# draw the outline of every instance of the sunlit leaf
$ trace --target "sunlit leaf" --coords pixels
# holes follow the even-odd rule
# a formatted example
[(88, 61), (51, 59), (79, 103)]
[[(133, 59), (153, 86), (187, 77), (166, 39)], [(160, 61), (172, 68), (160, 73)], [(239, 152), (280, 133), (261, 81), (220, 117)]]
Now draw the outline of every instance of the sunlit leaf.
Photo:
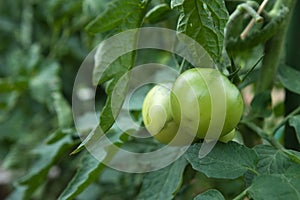
[(215, 1), (205, 0), (189, 1), (187, 0), (182, 2), (177, 0), (171, 2), (172, 7), (181, 5), (182, 13), (179, 18), (177, 28), (178, 31), (187, 35), (194, 39), (197, 42), (204, 47), (204, 48), (210, 55), (215, 61), (219, 61), (220, 57), (222, 53), (224, 37), (224, 29), (229, 16), (223, 0)]

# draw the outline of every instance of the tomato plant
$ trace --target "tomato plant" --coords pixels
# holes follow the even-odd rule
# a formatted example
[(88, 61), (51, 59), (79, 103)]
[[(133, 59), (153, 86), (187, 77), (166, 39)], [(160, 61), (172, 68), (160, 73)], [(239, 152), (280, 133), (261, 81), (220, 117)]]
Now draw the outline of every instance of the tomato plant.
[[(28, 1), (17, 0), (13, 1), (0, 1), (0, 178), (0, 199), (63, 199), (142, 199), (146, 200), (183, 199), (250, 199), (259, 200), (288, 199), (295, 200), (300, 198), (300, 103), (299, 26), (300, 2), (295, 0), (260, 0), (248, 1), (214, 0), (119, 0)], [(203, 149), (210, 151), (201, 157)], [(87, 71), (82, 71), (82, 66), (87, 67)]]

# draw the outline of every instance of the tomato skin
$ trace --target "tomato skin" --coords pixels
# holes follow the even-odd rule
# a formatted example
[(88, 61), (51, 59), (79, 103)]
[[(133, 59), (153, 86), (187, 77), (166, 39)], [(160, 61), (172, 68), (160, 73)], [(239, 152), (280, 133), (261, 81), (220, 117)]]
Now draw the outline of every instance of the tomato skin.
[[(171, 109), (175, 121), (186, 129), (191, 135), (195, 135), (200, 138), (217, 139), (229, 133), (239, 122), (243, 112), (243, 100), (238, 88), (234, 85), (223, 75), (217, 69), (207, 68), (193, 68), (182, 73), (176, 80), (172, 88), (171, 103)], [(219, 133), (216, 132), (207, 134), (212, 118), (214, 118), (214, 125), (220, 126), (220, 130)]]
[(165, 84), (161, 85), (157, 85), (152, 88), (148, 93), (145, 98), (143, 105), (142, 111), (142, 115), (145, 126), (148, 131), (155, 139), (164, 144), (175, 146), (182, 146), (191, 144), (194, 138), (191, 135), (187, 134), (183, 131), (179, 130), (179, 125), (174, 121), (171, 110), (170, 97), (171, 90), (172, 84)]
[(208, 68), (195, 68), (186, 71), (179, 76), (173, 84), (169, 83), (155, 86), (150, 90), (146, 96), (143, 104), (142, 113), (143, 120), (146, 128), (153, 137), (162, 143), (172, 145), (181, 146), (191, 144), (197, 138), (209, 140), (218, 140), (225, 143), (233, 139), (235, 135), (234, 129), (240, 120), (243, 112), (244, 103), (242, 97), (238, 88), (216, 69)]

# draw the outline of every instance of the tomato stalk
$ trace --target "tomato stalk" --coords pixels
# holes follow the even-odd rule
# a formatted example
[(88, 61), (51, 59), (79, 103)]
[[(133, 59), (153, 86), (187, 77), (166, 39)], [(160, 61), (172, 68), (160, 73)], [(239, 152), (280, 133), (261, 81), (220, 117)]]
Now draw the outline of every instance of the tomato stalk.
[(289, 23), (291, 19), (292, 12), (295, 4), (295, 0), (278, 0), (275, 4), (273, 8), (270, 12), (270, 15), (273, 16), (281, 10), (283, 6), (289, 9), (289, 12), (285, 18), (281, 28), (277, 33), (266, 42), (265, 49), (265, 56), (262, 62), (262, 69), (261, 67), (259, 78), (257, 82), (256, 93), (259, 93), (268, 90), (272, 89), (274, 80), (276, 75), (277, 69), (282, 60), (283, 51), (288, 27)]

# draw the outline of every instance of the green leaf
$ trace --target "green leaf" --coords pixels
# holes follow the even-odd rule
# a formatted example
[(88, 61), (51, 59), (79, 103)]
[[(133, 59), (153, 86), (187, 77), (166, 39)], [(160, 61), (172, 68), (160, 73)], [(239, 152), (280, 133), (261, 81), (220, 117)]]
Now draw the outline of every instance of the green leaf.
[(97, 126), (94, 131), (91, 132), (82, 142), (71, 154), (71, 155), (75, 154), (79, 152), (83, 149), (85, 148), (83, 147), (92, 147), (98, 143), (101, 138), (104, 134), (102, 130), (99, 126)]
[(294, 127), (295, 131), (296, 131), (296, 135), (299, 143), (300, 143), (300, 115), (296, 115), (289, 119), (289, 122), (290, 126)]
[(186, 34), (202, 45), (204, 48), (216, 62), (221, 58), (222, 53), (224, 38), (224, 29), (226, 24), (229, 17), (225, 4), (223, 0), (214, 1), (208, 0), (197, 0), (191, 1), (185, 0), (187, 1), (175, 1), (171, 2), (171, 7), (181, 5), (182, 11), (178, 21), (177, 30), (182, 33)]
[(91, 183), (97, 179), (99, 175), (105, 167), (101, 162), (88, 153), (86, 153), (84, 157), (82, 159), (81, 164), (77, 171), (77, 172), (73, 178), (65, 189), (61, 194), (58, 199), (63, 200), (73, 199), (79, 194)]
[(253, 171), (247, 171), (244, 175), (243, 180), (244, 178), (245, 186), (248, 187), (252, 184), (252, 183), (254, 179), (257, 175), (258, 174), (251, 172)]
[[(272, 200), (276, 199), (277, 200), (296, 199), (300, 199), (300, 189), (299, 185), (300, 181), (299, 176), (299, 167), (297, 171), (298, 174), (293, 173), (293, 170), (289, 175), (288, 173), (287, 177), (282, 175), (266, 175), (258, 176), (250, 187), (248, 191), (250, 197), (256, 200)], [(290, 175), (296, 175), (297, 176), (292, 176)]]
[[(108, 97), (105, 105), (101, 113), (100, 120), (100, 125), (105, 133), (113, 124), (117, 115), (118, 115), (126, 95), (129, 76), (127, 73), (133, 66), (135, 57), (135, 53), (130, 51), (135, 49), (137, 39), (136, 30), (132, 30), (117, 36), (116, 40), (113, 36), (102, 43), (98, 48), (95, 57), (95, 68), (93, 72), (93, 84), (99, 84), (106, 81), (110, 81), (106, 91)], [(120, 30), (132, 29), (140, 27), (146, 11), (146, 5), (142, 5), (140, 1), (137, 0), (123, 1), (118, 0), (111, 4), (114, 7), (108, 8), (108, 12), (118, 17), (116, 18), (121, 18), (120, 24)], [(93, 29), (93, 31), (103, 31), (101, 27), (98, 23), (102, 24), (107, 21), (114, 21), (113, 16), (109, 17), (103, 14), (99, 16), (95, 21), (90, 24), (88, 29)], [(115, 6), (123, 9), (114, 9), (109, 11), (109, 9), (115, 8)], [(123, 15), (115, 15), (122, 11)], [(117, 98), (112, 99), (113, 95)], [(105, 20), (106, 16), (109, 18)]]
[(296, 163), (300, 164), (300, 153), (299, 151), (295, 151), (291, 149), (290, 150), (286, 150), (285, 148), (285, 154), (295, 163)]
[(105, 11), (101, 13), (98, 17), (91, 22), (90, 22), (86, 28), (87, 31), (92, 33), (96, 33), (108, 31), (113, 29), (117, 27), (118, 26), (123, 30), (139, 27), (141, 20), (144, 15), (145, 9), (146, 7), (145, 2), (141, 2), (140, 0), (126, 0), (128, 1), (120, 0), (116, 0), (111, 2), (110, 2)]
[(291, 164), (290, 159), (280, 150), (274, 148), (274, 147), (266, 145), (258, 145), (254, 147), (254, 149), (259, 156), (259, 160), (257, 164), (257, 169), (259, 173), (264, 174), (277, 174), (284, 173), (286, 170)]
[[(114, 81), (109, 84), (108, 95), (109, 95), (105, 105), (101, 113), (100, 118), (100, 125), (104, 132), (106, 132), (113, 124), (121, 109), (127, 93), (128, 86), (129, 80), (129, 76), (126, 75), (119, 79), (119, 81), (123, 84), (118, 84)], [(113, 96), (113, 101), (112, 99)]]
[(222, 192), (221, 194), (218, 190), (212, 189), (209, 190), (201, 194), (197, 195), (194, 199), (195, 200), (225, 200), (225, 199), (222, 194)]
[[(108, 144), (104, 141), (99, 140), (100, 138), (93, 140), (94, 138), (91, 140), (87, 140), (86, 144), (84, 142), (74, 151), (78, 151), (86, 145), (90, 145), (86, 147), (91, 151), (96, 152), (97, 156), (97, 159), (90, 154), (85, 155), (82, 160), (81, 165), (78, 169), (76, 174), (65, 189), (60, 195), (59, 199), (63, 200), (72, 199), (82, 192), (87, 186), (97, 179), (99, 175), (103, 170), (106, 166), (101, 162), (108, 162), (114, 155), (116, 153), (114, 149), (110, 149), (110, 143)], [(124, 133), (120, 131), (111, 131), (106, 134), (109, 138), (109, 141), (115, 145), (119, 146), (124, 142), (120, 139)], [(102, 134), (96, 134), (92, 136), (97, 137)], [(90, 142), (93, 141), (93, 143)]]
[(1, 166), (5, 169), (19, 169), (23, 167), (25, 166), (23, 165), (28, 165), (30, 164), (30, 160), (32, 160), (34, 156), (29, 152), (24, 152), (24, 146), (26, 145), (18, 144), (18, 143), (15, 145), (10, 147), (9, 149), (10, 149), (2, 161)]
[(28, 88), (28, 80), (27, 80), (24, 78), (19, 77), (17, 78), (9, 77), (7, 78), (0, 78), (0, 93), (16, 91), (22, 91)]
[(49, 94), (60, 89), (61, 85), (60, 79), (58, 75), (59, 69), (59, 64), (54, 62), (55, 63), (47, 63), (41, 71), (39, 72), (30, 80), (29, 85), (30, 90), (32, 97), (40, 103), (47, 103), (50, 101), (49, 98)]
[(182, 157), (170, 165), (162, 169), (146, 174), (143, 180), (143, 184), (140, 192), (137, 198), (139, 200), (155, 200), (159, 199), (168, 200), (172, 200), (180, 187), (184, 170), (187, 164), (186, 160)]
[(258, 79), (260, 72), (259, 74), (259, 70), (254, 69), (242, 82), (238, 85), (238, 88), (241, 90), (247, 86), (255, 82), (256, 82), (257, 78)]
[(17, 200), (24, 199), (27, 188), (27, 186), (17, 185), (16, 186), (16, 187), (14, 191), (5, 199), (8, 200)]
[(293, 68), (286, 65), (283, 65), (279, 67), (278, 72), (278, 77), (280, 81), (283, 85), (286, 88), (291, 91), (295, 93), (300, 94), (300, 78), (299, 80), (300, 75), (300, 71), (293, 69)]
[(201, 159), (199, 157), (199, 151), (202, 144), (195, 144), (191, 146), (188, 150), (185, 155), (186, 158), (191, 164), (194, 169), (205, 174), (207, 176), (213, 178), (235, 179), (245, 174), (249, 170), (255, 172), (255, 165), (257, 161), (257, 155), (255, 151), (246, 147), (235, 142), (230, 142), (226, 144), (221, 143), (217, 143), (209, 154), (205, 157)]
[(71, 126), (73, 118), (72, 119), (72, 114), (70, 105), (62, 95), (62, 94), (58, 92), (54, 92), (52, 96), (54, 100), (53, 104), (57, 115), (58, 121), (59, 126), (61, 129), (68, 128)]
[(163, 20), (167, 13), (171, 11), (171, 10), (168, 4), (164, 3), (162, 4), (157, 5), (147, 12), (146, 17), (145, 15), (145, 19), (149, 21), (151, 23), (156, 23), (162, 20)]
[[(73, 142), (70, 134), (65, 134), (64, 137), (54, 143), (48, 144), (43, 143), (33, 151), (37, 153), (39, 158), (33, 165), (26, 176), (22, 178), (17, 184), (17, 188), (15, 192), (20, 192), (19, 187), (24, 188), (21, 190), (23, 195), (22, 199), (28, 199), (33, 193), (40, 185), (44, 181), (51, 166), (58, 160), (60, 156), (66, 152), (66, 150), (73, 146)], [(56, 134), (60, 135), (63, 133), (59, 130), (52, 134), (56, 135)], [(11, 195), (14, 196), (14, 194)]]
[(251, 110), (249, 116), (254, 117), (264, 117), (264, 118), (269, 116), (272, 114), (271, 97), (271, 92), (269, 91), (265, 91), (255, 95), (255, 96), (251, 103)]
[(183, 4), (184, 0), (171, 0), (170, 5), (171, 3), (171, 9), (172, 9), (176, 7), (181, 6)]
[(4, 121), (8, 118), (9, 118), (9, 113), (16, 107), (18, 100), (20, 96), (20, 93), (15, 91), (5, 94), (0, 94), (0, 123)]
[[(102, 130), (98, 125), (84, 140), (71, 154), (75, 154), (79, 152), (85, 147), (89, 149), (100, 148), (107, 146), (107, 141), (102, 139), (103, 136), (104, 138), (104, 134)], [(113, 126), (109, 131), (105, 133), (105, 137), (109, 138), (110, 141), (116, 145), (121, 145), (119, 144), (123, 143), (123, 140), (127, 139), (127, 137), (122, 137), (123, 133), (117, 126)], [(100, 150), (103, 151), (107, 151), (105, 150)]]
[(300, 167), (299, 167), (300, 165), (298, 164), (293, 163), (287, 170), (284, 174), (284, 175), (291, 185), (296, 189), (298, 194), (300, 194)]

